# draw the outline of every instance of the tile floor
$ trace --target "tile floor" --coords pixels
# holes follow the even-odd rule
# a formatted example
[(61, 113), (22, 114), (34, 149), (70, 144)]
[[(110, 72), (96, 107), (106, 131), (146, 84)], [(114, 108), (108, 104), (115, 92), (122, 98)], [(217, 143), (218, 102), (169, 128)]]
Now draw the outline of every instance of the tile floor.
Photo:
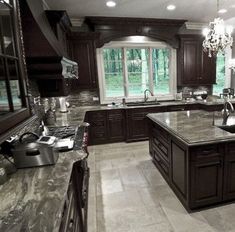
[(136, 143), (119, 143), (93, 146), (89, 147), (90, 156), (88, 161), (91, 169), (89, 196), (88, 228), (88, 232), (216, 232), (235, 232), (235, 204), (226, 205), (189, 214), (182, 205), (168, 186), (152, 162), (148, 152), (148, 142), (140, 142)]

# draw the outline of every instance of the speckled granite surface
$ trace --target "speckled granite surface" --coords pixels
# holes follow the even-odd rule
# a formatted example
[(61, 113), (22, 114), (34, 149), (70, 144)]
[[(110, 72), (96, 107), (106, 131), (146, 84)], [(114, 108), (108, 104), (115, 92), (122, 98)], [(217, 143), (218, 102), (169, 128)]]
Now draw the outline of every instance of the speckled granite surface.
[(73, 163), (84, 158), (85, 154), (79, 151), (71, 151), (69, 152), (61, 153), (57, 162), (56, 165), (33, 168), (21, 169), (11, 176), (9, 181), (0, 186), (0, 232), (26, 232), (30, 231), (35, 232), (58, 232), (61, 221), (61, 216), (72, 169)]
[[(164, 128), (169, 132), (175, 136), (188, 145), (204, 144), (209, 143), (229, 141), (230, 140), (235, 141), (235, 134), (230, 133), (217, 127), (213, 125), (213, 116), (214, 112), (209, 112), (198, 110), (193, 111), (187, 111), (169, 112), (153, 114), (149, 114), (147, 115), (150, 119), (158, 124)], [(215, 115), (215, 125), (222, 125), (222, 118), (219, 117), (219, 115)]]
[(223, 102), (212, 102), (196, 101), (192, 102), (178, 101), (166, 101), (164, 102), (160, 102), (160, 105), (156, 105), (138, 106), (119, 106), (109, 107), (106, 105), (85, 106), (73, 107), (69, 108), (67, 113), (63, 113), (57, 112), (56, 115), (57, 120), (56, 121), (56, 125), (60, 126), (75, 125), (81, 124), (84, 120), (86, 112), (89, 111), (104, 110), (125, 109), (142, 108), (157, 107), (159, 108), (168, 106), (187, 105), (193, 105), (197, 104), (204, 105), (221, 105), (221, 110)]

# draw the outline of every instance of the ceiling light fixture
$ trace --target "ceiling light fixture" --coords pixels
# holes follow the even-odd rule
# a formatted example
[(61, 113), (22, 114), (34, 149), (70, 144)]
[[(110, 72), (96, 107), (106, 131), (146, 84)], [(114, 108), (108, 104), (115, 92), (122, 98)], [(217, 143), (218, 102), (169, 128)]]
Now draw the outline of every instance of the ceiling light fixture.
[[(208, 52), (208, 56), (211, 57), (212, 55), (216, 56), (218, 52), (220, 52), (224, 53), (227, 46), (228, 46), (232, 47), (233, 39), (231, 35), (233, 30), (233, 26), (225, 26), (223, 19), (222, 19), (218, 17), (214, 19), (214, 21), (209, 23), (209, 28), (205, 28), (203, 31), (203, 35), (205, 36), (205, 40), (203, 42), (203, 51)], [(219, 0), (217, 0), (217, 13), (219, 10)]]
[(220, 14), (222, 14), (227, 13), (227, 9), (221, 9), (217, 12)]
[(167, 10), (171, 11), (176, 9), (176, 6), (174, 5), (168, 5), (167, 8)]
[(111, 7), (115, 7), (116, 6), (116, 2), (112, 1), (107, 1), (106, 4), (106, 6)]

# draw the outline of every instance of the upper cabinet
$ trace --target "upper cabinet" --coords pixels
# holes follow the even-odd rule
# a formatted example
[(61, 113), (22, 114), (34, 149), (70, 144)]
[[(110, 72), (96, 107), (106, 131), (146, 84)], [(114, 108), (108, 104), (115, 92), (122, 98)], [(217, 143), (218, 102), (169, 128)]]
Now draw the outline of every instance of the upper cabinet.
[(216, 76), (216, 60), (214, 57), (210, 58), (203, 50), (202, 46), (203, 38), (201, 35), (180, 35), (180, 47), (178, 53), (178, 86), (187, 86), (210, 85), (215, 84)]
[(97, 33), (85, 32), (87, 33), (81, 32), (78, 32), (74, 33), (69, 37), (70, 49), (70, 54), (73, 60), (79, 64), (78, 67), (79, 79), (77, 80), (73, 80), (72, 87), (74, 89), (82, 88), (84, 89), (88, 88), (92, 89), (96, 89), (98, 87), (97, 74), (96, 53), (96, 42), (98, 35)]
[(0, 135), (30, 116), (30, 113), (26, 96), (26, 88), (24, 66), (22, 54), (22, 43), (20, 35), (20, 21), (17, 9), (18, 9), (18, 2), (15, 0), (10, 1), (1, 1), (0, 4), (0, 71), (0, 130)]

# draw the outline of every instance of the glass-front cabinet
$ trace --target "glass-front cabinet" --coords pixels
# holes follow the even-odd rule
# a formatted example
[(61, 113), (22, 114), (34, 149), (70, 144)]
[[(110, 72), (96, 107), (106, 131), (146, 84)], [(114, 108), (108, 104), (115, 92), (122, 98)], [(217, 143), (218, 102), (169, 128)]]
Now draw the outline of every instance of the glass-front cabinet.
[(30, 116), (28, 106), (25, 95), (26, 91), (25, 84), (25, 75), (23, 67), (22, 57), (20, 36), (19, 25), (19, 17), (17, 11), (17, 4), (16, 0), (0, 0), (0, 125), (0, 135), (16, 125), (25, 119)]

